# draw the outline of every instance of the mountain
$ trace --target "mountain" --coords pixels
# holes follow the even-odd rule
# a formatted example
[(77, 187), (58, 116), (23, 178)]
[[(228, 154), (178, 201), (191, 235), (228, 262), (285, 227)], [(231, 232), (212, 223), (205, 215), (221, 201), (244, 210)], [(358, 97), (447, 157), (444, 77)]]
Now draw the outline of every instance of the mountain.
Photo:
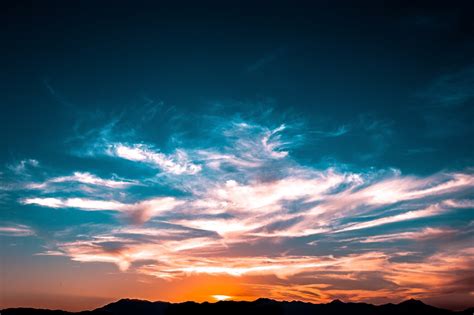
[(132, 299), (122, 299), (94, 310), (75, 313), (58, 310), (50, 310), (26, 308), (11, 308), (2, 310), (0, 315), (69, 315), (73, 314), (80, 315), (166, 315), (199, 314), (211, 315), (216, 314), (235, 315), (239, 314), (252, 315), (290, 315), (294, 314), (301, 315), (347, 315), (351, 314), (380, 315), (412, 314), (421, 315), (473, 315), (473, 308), (458, 312), (442, 309), (425, 304), (418, 300), (411, 299), (398, 304), (386, 304), (378, 306), (364, 303), (344, 303), (338, 299), (326, 304), (315, 304), (297, 301), (277, 301), (265, 298), (261, 298), (251, 302), (243, 301), (222, 301), (214, 303), (209, 303), (183, 302), (185, 303), (154, 302)]

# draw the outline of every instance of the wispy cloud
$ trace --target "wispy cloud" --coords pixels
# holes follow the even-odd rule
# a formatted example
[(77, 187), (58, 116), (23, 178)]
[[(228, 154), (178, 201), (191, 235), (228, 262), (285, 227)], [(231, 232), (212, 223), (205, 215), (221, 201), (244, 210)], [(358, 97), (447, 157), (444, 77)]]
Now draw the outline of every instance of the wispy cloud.
[(409, 211), (401, 214), (385, 217), (374, 220), (361, 223), (353, 224), (349, 226), (337, 231), (338, 232), (357, 230), (361, 229), (370, 228), (382, 225), (387, 224), (404, 221), (417, 219), (432, 216), (438, 214), (443, 210), (439, 205), (434, 205), (422, 210)]
[(119, 202), (111, 201), (98, 200), (94, 200), (79, 198), (70, 198), (64, 199), (47, 197), (49, 198), (26, 198), (21, 200), (21, 203), (28, 205), (31, 204), (47, 207), (54, 208), (77, 208), (83, 210), (115, 210), (119, 211), (124, 208), (125, 205)]
[(131, 204), (124, 203), (117, 201), (88, 199), (80, 198), (51, 198), (53, 197), (37, 198), (25, 198), (21, 200), (21, 203), (28, 205), (36, 205), (53, 208), (74, 208), (87, 211), (103, 211), (107, 210), (120, 212), (123, 213), (137, 222), (141, 222), (146, 221), (152, 217), (163, 212), (172, 210), (176, 207), (183, 204), (185, 202), (171, 197), (159, 197)]
[(367, 243), (390, 242), (402, 240), (417, 240), (415, 241), (434, 239), (452, 236), (456, 233), (456, 229), (444, 228), (428, 228), (423, 229), (419, 231), (405, 232), (390, 234), (370, 236), (356, 239), (363, 243)]
[(40, 189), (44, 190), (55, 184), (64, 183), (80, 183), (90, 185), (99, 186), (111, 188), (123, 188), (131, 185), (135, 185), (138, 183), (135, 181), (127, 180), (105, 179), (98, 177), (95, 175), (88, 172), (75, 172), (71, 175), (67, 176), (61, 176), (52, 178), (40, 183), (30, 183), (26, 185), (26, 188), (33, 189)]
[(185, 174), (196, 174), (201, 170), (201, 166), (193, 163), (189, 160), (186, 152), (182, 150), (176, 150), (176, 152), (171, 155), (166, 155), (160, 152), (155, 151), (150, 147), (143, 144), (135, 144), (131, 146), (119, 143), (120, 144), (111, 144), (107, 150), (109, 155), (132, 161), (146, 163), (161, 169), (163, 171), (169, 173), (178, 175)]
[(290, 139), (284, 138), (282, 133), (289, 127), (285, 123), (273, 128), (269, 128), (252, 123), (241, 121), (233, 121), (222, 127), (222, 134), (224, 137), (224, 145), (221, 147), (215, 147), (199, 149), (196, 152), (204, 161), (207, 167), (216, 170), (232, 166), (243, 172), (247, 169), (255, 169), (264, 167), (273, 161), (285, 159), (288, 155), (288, 149), (294, 146), (298, 139)]
[(362, 301), (376, 303), (385, 303), (389, 301), (400, 301), (409, 297), (419, 299), (438, 298), (448, 292), (462, 294), (466, 297), (470, 295), (465, 293), (472, 289), (472, 285), (466, 287), (463, 273), (471, 269), (474, 257), (471, 250), (463, 250), (458, 252), (449, 251), (437, 253), (421, 261), (409, 262), (394, 262), (390, 256), (381, 253), (373, 252), (334, 259), (333, 263), (314, 269), (312, 273), (306, 273), (304, 278), (294, 278), (282, 283), (253, 283), (249, 284), (257, 296), (265, 295), (280, 299), (292, 299), (318, 302), (328, 302), (337, 298), (352, 301)]
[(474, 98), (474, 92), (472, 88), (474, 84), (474, 64), (461, 69), (440, 75), (433, 81), (430, 84), (427, 88), (419, 93), (420, 96), (429, 101), (429, 106), (442, 107), (454, 107), (462, 105)]
[[(169, 280), (200, 275), (219, 275), (249, 279), (275, 277), (288, 288), (273, 286), (269, 292), (276, 298), (285, 293), (308, 299), (312, 295), (324, 298), (347, 296), (353, 299), (381, 298), (389, 292), (395, 292), (400, 296), (428, 296), (428, 287), (419, 279), (426, 277), (431, 285), (457, 279), (450, 273), (462, 271), (473, 259), (457, 225), (430, 226), (427, 219), (462, 211), (466, 213), (473, 207), (471, 192), (474, 186), (472, 170), (440, 172), (425, 176), (406, 175), (398, 170), (351, 170), (337, 167), (323, 168), (304, 164), (292, 156), (292, 149), (301, 143), (301, 137), (287, 135), (293, 130), (290, 124), (276, 124), (270, 127), (234, 118), (213, 128), (211, 140), (196, 141), (193, 145), (181, 145), (170, 153), (164, 153), (154, 146), (136, 141), (102, 141), (91, 156), (106, 154), (115, 159), (123, 159), (134, 162), (130, 166), (161, 171), (151, 177), (130, 179), (117, 178), (105, 179), (88, 172), (78, 172), (31, 183), (21, 195), (20, 203), (58, 209), (69, 208), (87, 211), (109, 211), (129, 220), (118, 220), (116, 224), (78, 237), (72, 232), (51, 243), (42, 254), (66, 256), (75, 261), (113, 263), (120, 269)], [(443, 248), (415, 253), (409, 244), (448, 238), (457, 239), (458, 254), (454, 255), (452, 249)], [(47, 188), (75, 183), (103, 188), (115, 194), (99, 196), (95, 190), (65, 191)], [(367, 286), (373, 282), (372, 276), (382, 281), (380, 290), (370, 290), (354, 283), (359, 282)], [(342, 290), (337, 286), (340, 281), (352, 281), (353, 290)], [(417, 278), (408, 270), (401, 272), (401, 267), (422, 269)], [(375, 122), (364, 127), (376, 132), (384, 124)], [(430, 258), (440, 263), (439, 269), (430, 269)], [(337, 130), (331, 136), (343, 135), (349, 129), (344, 127)], [(393, 246), (401, 241), (407, 245), (405, 252)], [(309, 287), (301, 283), (318, 279)], [(406, 229), (393, 223), (405, 222)], [(359, 251), (356, 246), (368, 247)], [(449, 264), (460, 263), (455, 267)]]
[(24, 159), (15, 164), (8, 165), (8, 168), (12, 171), (17, 174), (24, 174), (30, 166), (32, 168), (37, 167), (39, 166), (39, 162), (37, 160), (33, 159)]
[(9, 225), (6, 225), (0, 226), (0, 236), (21, 237), (29, 236), (33, 236), (36, 234), (34, 230), (30, 227), (26, 225), (18, 224), (13, 224)]
[(350, 127), (347, 125), (342, 125), (337, 128), (338, 129), (330, 130), (326, 131), (320, 130), (311, 131), (310, 133), (318, 135), (324, 137), (337, 137), (342, 136), (346, 134), (350, 131)]
[(265, 55), (246, 68), (247, 72), (253, 72), (258, 71), (279, 58), (287, 52), (287, 48), (283, 47), (281, 47)]

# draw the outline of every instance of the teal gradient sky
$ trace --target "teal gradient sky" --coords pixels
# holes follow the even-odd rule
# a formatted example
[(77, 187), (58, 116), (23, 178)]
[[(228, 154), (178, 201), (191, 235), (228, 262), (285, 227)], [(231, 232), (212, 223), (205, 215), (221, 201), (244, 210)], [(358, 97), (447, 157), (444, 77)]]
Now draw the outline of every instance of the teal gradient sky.
[(27, 306), (80, 310), (92, 308), (122, 297), (175, 301), (213, 301), (216, 294), (249, 301), (262, 296), (275, 299), (325, 302), (335, 299), (385, 304), (413, 297), (444, 308), (459, 309), (471, 306), (474, 299), (474, 154), (474, 59), (474, 30), (471, 5), (468, 1), (440, 4), (433, 2), (362, 2), (354, 7), (342, 2), (266, 2), (177, 4), (118, 4), (112, 1), (71, 3), (50, 2), (3, 4), (1, 24), (3, 42), (0, 103), (0, 253), (0, 307)]

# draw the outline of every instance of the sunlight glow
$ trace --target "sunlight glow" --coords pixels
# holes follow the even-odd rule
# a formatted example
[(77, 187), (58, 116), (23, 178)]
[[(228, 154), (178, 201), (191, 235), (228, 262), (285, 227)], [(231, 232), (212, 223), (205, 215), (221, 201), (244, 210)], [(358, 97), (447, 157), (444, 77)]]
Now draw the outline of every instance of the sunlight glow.
[(213, 298), (218, 301), (223, 301), (228, 300), (232, 298), (231, 296), (223, 295), (212, 295)]

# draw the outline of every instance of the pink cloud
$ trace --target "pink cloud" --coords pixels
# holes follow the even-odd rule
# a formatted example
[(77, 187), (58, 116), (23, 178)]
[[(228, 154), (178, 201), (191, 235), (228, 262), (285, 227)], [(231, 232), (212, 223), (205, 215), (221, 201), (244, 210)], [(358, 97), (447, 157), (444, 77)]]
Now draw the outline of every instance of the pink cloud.
[(158, 197), (131, 204), (124, 203), (116, 201), (97, 200), (81, 198), (25, 198), (21, 200), (21, 203), (29, 205), (30, 204), (53, 208), (75, 208), (87, 211), (100, 211), (107, 210), (120, 212), (132, 218), (137, 222), (143, 222), (148, 220), (152, 217), (164, 212), (172, 210), (178, 206), (183, 204), (185, 202), (172, 197)]
[(30, 227), (26, 225), (18, 224), (11, 224), (13, 225), (8, 225), (0, 226), (0, 235), (7, 236), (18, 237), (33, 236), (36, 234), (34, 230)]

